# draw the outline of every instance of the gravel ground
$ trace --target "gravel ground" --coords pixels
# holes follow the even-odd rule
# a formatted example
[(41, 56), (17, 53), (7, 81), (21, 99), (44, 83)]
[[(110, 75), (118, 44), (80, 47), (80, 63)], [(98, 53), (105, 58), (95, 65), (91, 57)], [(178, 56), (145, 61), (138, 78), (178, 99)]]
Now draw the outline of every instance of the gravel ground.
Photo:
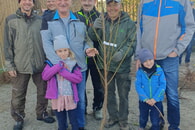
[[(195, 86), (193, 83), (193, 86), (189, 86), (192, 88), (184, 87), (181, 91), (181, 97), (180, 101), (181, 105), (180, 104), (181, 114), (181, 122), (180, 126), (181, 130), (195, 130), (195, 93), (195, 89), (191, 89)], [(24, 125), (24, 130), (57, 130), (57, 124), (56, 122), (52, 124), (47, 124), (36, 120), (35, 112), (36, 98), (36, 88), (32, 82), (32, 80), (29, 84), (26, 102), (26, 109), (25, 107), (26, 115)], [(11, 90), (11, 86), (9, 85), (0, 85), (0, 130), (12, 130), (13, 128), (14, 120), (11, 118), (10, 113), (10, 106)], [(129, 94), (129, 125), (131, 129), (132, 130), (137, 130), (138, 128), (138, 118), (139, 114), (138, 107), (138, 100), (136, 92), (135, 94), (134, 84), (132, 84), (130, 93)], [(86, 125), (86, 129), (89, 130), (99, 130), (101, 122), (96, 120), (93, 118), (92, 109), (93, 90), (92, 87), (90, 80), (87, 83), (88, 106), (86, 118), (87, 123)], [(180, 68), (181, 74), (180, 78), (182, 78), (184, 73), (186, 72), (186, 68), (184, 64)], [(192, 58), (191, 65), (192, 67), (195, 63), (195, 53), (193, 53)], [(115, 126), (109, 129), (110, 130), (119, 130), (119, 126), (115, 124)], [(165, 115), (166, 113), (166, 99), (163, 103), (165, 107)], [(132, 78), (132, 83), (134, 83), (134, 78)], [(150, 122), (148, 122), (148, 127), (150, 126)], [(48, 110), (50, 110), (50, 107), (48, 107)], [(163, 129), (166, 130), (166, 128)]]

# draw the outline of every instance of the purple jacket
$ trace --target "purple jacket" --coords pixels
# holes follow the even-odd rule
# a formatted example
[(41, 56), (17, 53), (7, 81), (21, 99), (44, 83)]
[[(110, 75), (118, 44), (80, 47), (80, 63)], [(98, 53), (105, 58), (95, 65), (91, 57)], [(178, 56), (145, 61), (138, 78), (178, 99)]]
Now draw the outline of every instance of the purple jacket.
[(77, 66), (75, 67), (74, 68), (72, 73), (67, 70), (59, 63), (59, 64), (54, 65), (52, 66), (47, 64), (44, 69), (42, 73), (42, 79), (46, 81), (47, 81), (47, 88), (45, 98), (50, 99), (57, 99), (58, 97), (58, 92), (57, 81), (55, 76), (57, 73), (63, 77), (68, 80), (72, 83), (72, 87), (73, 91), (74, 101), (77, 102), (79, 101), (78, 95), (77, 86), (76, 84), (81, 82), (82, 80), (82, 75), (80, 70), (81, 68)]

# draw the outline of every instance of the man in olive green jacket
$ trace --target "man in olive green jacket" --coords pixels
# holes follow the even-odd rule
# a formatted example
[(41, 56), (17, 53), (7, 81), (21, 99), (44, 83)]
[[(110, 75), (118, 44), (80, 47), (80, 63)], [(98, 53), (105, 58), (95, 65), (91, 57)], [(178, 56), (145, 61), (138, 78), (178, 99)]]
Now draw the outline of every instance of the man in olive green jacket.
[[(88, 33), (91, 39), (95, 41), (101, 41), (98, 50), (99, 51), (98, 64), (100, 70), (103, 71), (105, 68), (103, 61), (105, 55), (106, 59), (107, 66), (106, 64), (108, 74), (107, 77), (109, 82), (108, 87), (108, 103), (107, 107), (109, 115), (109, 120), (104, 126), (108, 128), (119, 122), (120, 130), (128, 130), (128, 96), (130, 89), (131, 81), (129, 75), (130, 70), (131, 58), (134, 52), (135, 47), (136, 31), (136, 27), (134, 22), (130, 19), (128, 14), (124, 12), (121, 12), (121, 5), (120, 0), (106, 0), (106, 7), (107, 11), (104, 15), (104, 23), (102, 18), (97, 18), (94, 23), (93, 27), (89, 28), (89, 32)], [(118, 89), (119, 101), (119, 107), (117, 107), (115, 90)], [(105, 29), (105, 34), (103, 33), (103, 29)], [(105, 40), (104, 38), (105, 35)]]
[(33, 81), (37, 87), (37, 103), (36, 110), (37, 120), (43, 121), (47, 123), (51, 123), (55, 121), (53, 117), (49, 117), (46, 109), (48, 104), (48, 100), (44, 98), (46, 90), (46, 83), (42, 80), (41, 75), (44, 65), (45, 56), (42, 45), (40, 31), (42, 19), (34, 13), (32, 9), (34, 5), (35, 0), (19, 0), (20, 8), (16, 12), (16, 14), (13, 14), (7, 17), (6, 19), (4, 31), (4, 42), (5, 62), (6, 68), (8, 72), (11, 77), (12, 85), (13, 85), (12, 89), (11, 110), (11, 114), (14, 119), (16, 123), (13, 128), (15, 130), (22, 130), (25, 114), (24, 110), (25, 108), (25, 103), (28, 84), (31, 76), (32, 76)]

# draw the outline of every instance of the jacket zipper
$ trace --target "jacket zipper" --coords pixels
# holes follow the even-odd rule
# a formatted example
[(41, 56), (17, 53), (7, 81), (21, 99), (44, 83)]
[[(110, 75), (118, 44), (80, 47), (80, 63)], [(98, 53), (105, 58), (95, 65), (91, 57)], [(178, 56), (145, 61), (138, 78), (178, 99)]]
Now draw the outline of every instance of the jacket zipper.
[(156, 23), (156, 30), (154, 31), (156, 31), (154, 39), (154, 49), (153, 47), (154, 53), (154, 59), (156, 59), (157, 43), (158, 37), (159, 24), (160, 20), (161, 9), (162, 1), (163, 0), (160, 0), (158, 11), (158, 15)]

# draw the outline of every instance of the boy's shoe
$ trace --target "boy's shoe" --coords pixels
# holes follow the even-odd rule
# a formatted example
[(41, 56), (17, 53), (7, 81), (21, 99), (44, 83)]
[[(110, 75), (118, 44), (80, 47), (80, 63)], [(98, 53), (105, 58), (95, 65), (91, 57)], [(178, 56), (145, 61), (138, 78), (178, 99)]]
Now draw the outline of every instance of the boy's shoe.
[(83, 127), (79, 127), (79, 130), (87, 130)]
[(104, 127), (107, 128), (109, 128), (113, 126), (118, 123), (118, 120), (114, 120), (110, 119), (105, 123)]
[(164, 123), (160, 123), (160, 130), (163, 130), (165, 124)]
[(102, 115), (102, 110), (98, 110), (94, 111), (94, 118), (97, 120), (101, 120), (103, 118)]
[(18, 121), (20, 122), (16, 122), (13, 128), (13, 130), (22, 130), (23, 128), (23, 121)]
[[(163, 130), (165, 124), (164, 123), (160, 123), (160, 130)], [(149, 129), (150, 130), (152, 130), (151, 126)]]
[(47, 112), (43, 112), (42, 117), (37, 117), (37, 120), (42, 121), (44, 121), (46, 123), (51, 123), (55, 122), (55, 119), (53, 117), (49, 116)]

